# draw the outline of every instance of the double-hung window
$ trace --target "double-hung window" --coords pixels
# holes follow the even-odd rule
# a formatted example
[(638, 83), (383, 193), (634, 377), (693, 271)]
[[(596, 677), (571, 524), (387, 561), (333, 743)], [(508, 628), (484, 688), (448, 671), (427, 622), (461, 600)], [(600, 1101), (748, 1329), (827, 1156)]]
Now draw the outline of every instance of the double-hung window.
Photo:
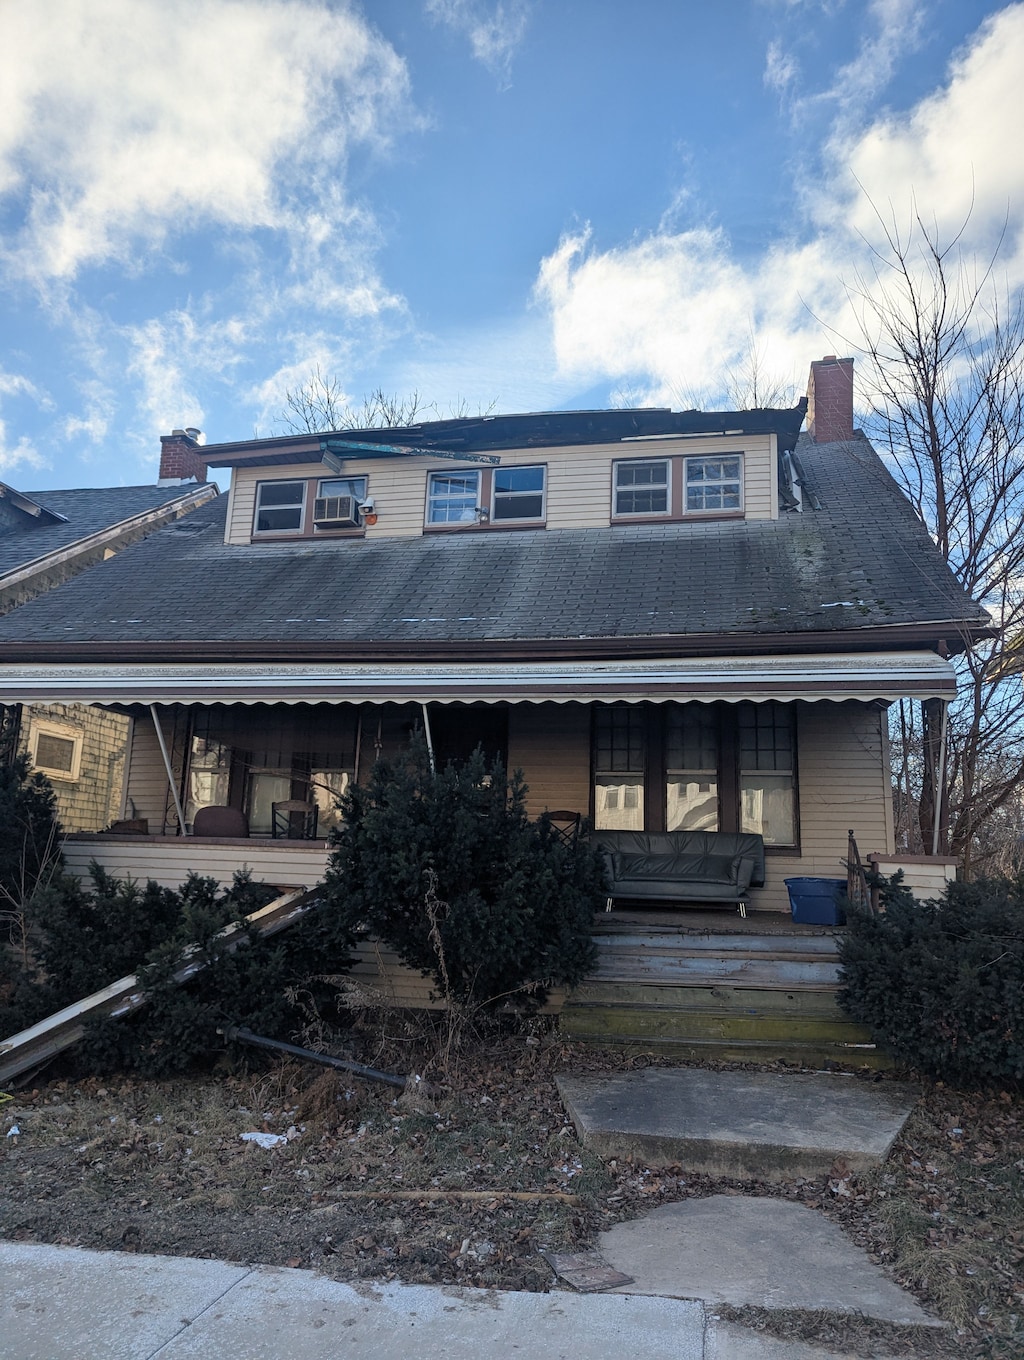
[(740, 810), (740, 831), (761, 833), (767, 844), (795, 844), (796, 830), (794, 737), (791, 707), (775, 703), (762, 705), (741, 704), (737, 713)]
[(613, 462), (612, 495), (612, 520), (652, 519), (677, 520), (692, 515), (734, 515), (744, 510), (743, 478), (744, 458), (741, 452), (713, 456), (676, 454), (660, 458), (617, 460)]
[(306, 488), (305, 481), (266, 481), (257, 483), (255, 520), (254, 525), (256, 533), (299, 533), (303, 530)]
[(545, 467), (541, 466), (526, 467), (498, 467), (494, 469), (491, 514), (491, 521), (528, 520), (538, 520), (544, 518)]
[(623, 704), (595, 706), (593, 755), (594, 821), (597, 830), (674, 830), (751, 832), (763, 835), (766, 845), (794, 847), (798, 844), (796, 780), (796, 710), (792, 704), (769, 702), (760, 704)]
[(712, 511), (733, 511), (742, 509), (742, 459), (739, 454), (719, 457), (689, 457), (685, 459), (686, 497), (686, 512)]
[(543, 523), (546, 511), (546, 469), (543, 465), (495, 467), (476, 470), (433, 472), (428, 475), (426, 525), (431, 526), (486, 524), (535, 526)]
[(451, 473), (431, 473), (428, 482), (427, 511), (427, 524), (442, 524), (472, 523), (477, 521), (480, 491), (480, 473), (476, 471)]

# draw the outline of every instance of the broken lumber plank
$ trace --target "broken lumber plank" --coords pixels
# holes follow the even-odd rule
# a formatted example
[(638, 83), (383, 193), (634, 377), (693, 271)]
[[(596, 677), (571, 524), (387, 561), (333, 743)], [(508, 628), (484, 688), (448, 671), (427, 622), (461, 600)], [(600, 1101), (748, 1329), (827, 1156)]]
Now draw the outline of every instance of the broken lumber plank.
[[(106, 1015), (121, 1017), (144, 1005), (148, 999), (137, 974), (133, 973), (70, 1005), (30, 1027), (0, 1041), (0, 1085), (46, 1062), (77, 1043), (82, 1037), (87, 1019)], [(268, 937), (289, 926), (312, 906), (318, 897), (318, 889), (300, 888), (283, 895), (245, 918), (246, 923)], [(197, 956), (198, 946), (192, 945), (184, 950), (173, 979), (181, 985), (206, 967)], [(244, 938), (239, 923), (235, 922), (220, 930), (219, 935), (231, 950)]]

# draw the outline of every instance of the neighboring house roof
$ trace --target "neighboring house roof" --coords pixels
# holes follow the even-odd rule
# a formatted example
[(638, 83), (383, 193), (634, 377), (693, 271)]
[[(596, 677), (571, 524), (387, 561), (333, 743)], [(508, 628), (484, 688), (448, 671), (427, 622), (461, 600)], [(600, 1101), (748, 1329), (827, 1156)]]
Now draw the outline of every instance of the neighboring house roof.
[(160, 525), (183, 514), (216, 495), (216, 487), (189, 484), (73, 489), (23, 493), (0, 483), (0, 611), (10, 609), (62, 583), (112, 550), (120, 550)]
[(567, 530), (536, 530), (436, 535), (370, 540), (224, 545), (224, 497), (0, 620), (0, 654), (114, 657), (126, 660), (181, 655), (214, 658), (339, 657), (513, 654), (689, 654), (716, 650), (852, 649), (946, 640), (952, 651), (988, 624), (988, 616), (960, 588), (911, 508), (865, 438), (833, 444), (800, 443), (805, 478), (819, 506), (771, 520), (731, 520)]

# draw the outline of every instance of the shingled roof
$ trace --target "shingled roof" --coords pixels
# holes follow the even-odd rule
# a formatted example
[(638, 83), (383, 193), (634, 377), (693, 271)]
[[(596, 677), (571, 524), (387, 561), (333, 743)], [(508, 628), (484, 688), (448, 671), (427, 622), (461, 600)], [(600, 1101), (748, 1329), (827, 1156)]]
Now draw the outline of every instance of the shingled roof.
[(20, 511), (4, 516), (0, 531), (0, 578), (10, 572), (133, 518), (164, 506), (186, 494), (189, 488), (178, 485), (143, 485), (139, 486), (54, 490), (22, 493), (25, 499), (55, 514), (35, 516)]
[(566, 530), (470, 533), (369, 540), (231, 545), (223, 543), (225, 496), (0, 620), (0, 654), (172, 658), (177, 653), (222, 657), (424, 655), (492, 650), (537, 655), (586, 649), (595, 654), (637, 649), (672, 654), (832, 646), (841, 651), (877, 643), (881, 628), (897, 647), (909, 639), (945, 638), (950, 646), (987, 625), (987, 615), (964, 594), (867, 440), (818, 445), (802, 440), (798, 453), (819, 506), (771, 520), (730, 520)]

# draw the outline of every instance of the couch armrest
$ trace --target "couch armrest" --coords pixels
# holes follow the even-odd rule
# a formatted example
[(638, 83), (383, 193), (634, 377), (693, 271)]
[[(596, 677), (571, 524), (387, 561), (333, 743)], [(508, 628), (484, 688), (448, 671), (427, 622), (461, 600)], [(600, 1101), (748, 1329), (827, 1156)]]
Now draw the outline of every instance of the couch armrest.
[(733, 860), (733, 869), (737, 890), (742, 893), (749, 889), (756, 866), (756, 862), (752, 857), (738, 856)]

